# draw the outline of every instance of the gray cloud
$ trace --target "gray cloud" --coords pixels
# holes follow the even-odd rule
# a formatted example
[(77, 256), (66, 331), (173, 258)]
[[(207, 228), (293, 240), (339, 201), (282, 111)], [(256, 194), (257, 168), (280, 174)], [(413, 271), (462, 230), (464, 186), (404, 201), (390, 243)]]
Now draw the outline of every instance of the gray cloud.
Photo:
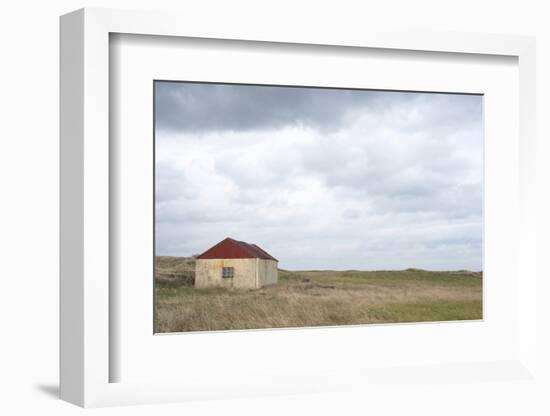
[(187, 255), (202, 251), (228, 235), (260, 244), (281, 260), (281, 267), (296, 269), (330, 268), (339, 269), (389, 269), (412, 267), (435, 269), (481, 269), (483, 147), (482, 142), (482, 99), (478, 96), (288, 88), (176, 83), (156, 83), (157, 194), (156, 199), (157, 226), (156, 241), (158, 254)]
[(158, 203), (167, 202), (184, 198), (189, 200), (196, 199), (198, 192), (194, 189), (195, 185), (188, 180), (187, 180), (184, 169), (179, 169), (174, 163), (167, 161), (157, 161), (155, 168), (156, 170), (156, 182), (155, 186), (156, 200)]
[(337, 129), (346, 118), (349, 111), (369, 106), (374, 111), (380, 111), (382, 106), (391, 106), (393, 101), (411, 100), (415, 97), (405, 93), (335, 89), (306, 88), (221, 84), (188, 83), (176, 82), (156, 82), (155, 87), (155, 109), (157, 129), (172, 131), (206, 132), (210, 131), (272, 129), (292, 125), (298, 125), (321, 129)]

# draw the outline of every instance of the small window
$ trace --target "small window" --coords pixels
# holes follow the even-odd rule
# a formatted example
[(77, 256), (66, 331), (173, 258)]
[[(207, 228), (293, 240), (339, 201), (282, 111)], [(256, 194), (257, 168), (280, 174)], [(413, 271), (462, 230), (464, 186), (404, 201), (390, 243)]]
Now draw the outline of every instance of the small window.
[(222, 270), (222, 277), (225, 278), (233, 278), (234, 276), (234, 268), (232, 267), (223, 267)]

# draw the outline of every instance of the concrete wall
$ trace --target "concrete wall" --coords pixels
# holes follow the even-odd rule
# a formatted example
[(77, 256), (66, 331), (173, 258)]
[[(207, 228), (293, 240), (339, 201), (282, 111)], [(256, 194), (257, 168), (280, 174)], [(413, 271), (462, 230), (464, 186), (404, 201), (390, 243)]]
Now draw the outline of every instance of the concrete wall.
[[(277, 262), (272, 260), (254, 259), (197, 259), (195, 269), (195, 287), (199, 288), (212, 287), (225, 287), (230, 288), (253, 289), (268, 285), (276, 284), (278, 279), (277, 272)], [(234, 267), (234, 278), (222, 278), (222, 272), (223, 267)]]
[[(257, 259), (197, 259), (196, 264), (195, 287), (199, 288), (210, 287), (222, 287), (245, 288), (256, 288), (256, 273)], [(222, 278), (222, 267), (234, 267), (234, 278)]]
[(272, 285), (277, 283), (278, 279), (277, 261), (271, 260), (262, 259), (258, 259), (258, 268), (259, 286), (262, 287), (268, 285)]

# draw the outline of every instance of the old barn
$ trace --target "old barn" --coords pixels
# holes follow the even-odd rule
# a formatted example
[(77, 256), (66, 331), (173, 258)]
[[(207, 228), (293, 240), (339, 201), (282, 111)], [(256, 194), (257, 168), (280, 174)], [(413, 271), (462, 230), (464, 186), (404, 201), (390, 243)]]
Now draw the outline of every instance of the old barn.
[(230, 238), (226, 238), (197, 257), (195, 269), (195, 287), (200, 288), (219, 286), (248, 289), (254, 289), (277, 283), (278, 276), (277, 271), (278, 260), (273, 257), (259, 246)]

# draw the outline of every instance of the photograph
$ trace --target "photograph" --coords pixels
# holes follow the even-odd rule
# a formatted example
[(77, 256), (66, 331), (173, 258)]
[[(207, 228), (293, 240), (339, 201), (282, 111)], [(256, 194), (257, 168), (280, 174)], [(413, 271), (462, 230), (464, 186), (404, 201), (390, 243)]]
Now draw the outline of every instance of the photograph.
[(154, 130), (154, 333), (167, 333), (454, 321), (483, 320), (483, 94), (401, 91), (290, 85), (262, 85), (188, 81), (154, 80)]

